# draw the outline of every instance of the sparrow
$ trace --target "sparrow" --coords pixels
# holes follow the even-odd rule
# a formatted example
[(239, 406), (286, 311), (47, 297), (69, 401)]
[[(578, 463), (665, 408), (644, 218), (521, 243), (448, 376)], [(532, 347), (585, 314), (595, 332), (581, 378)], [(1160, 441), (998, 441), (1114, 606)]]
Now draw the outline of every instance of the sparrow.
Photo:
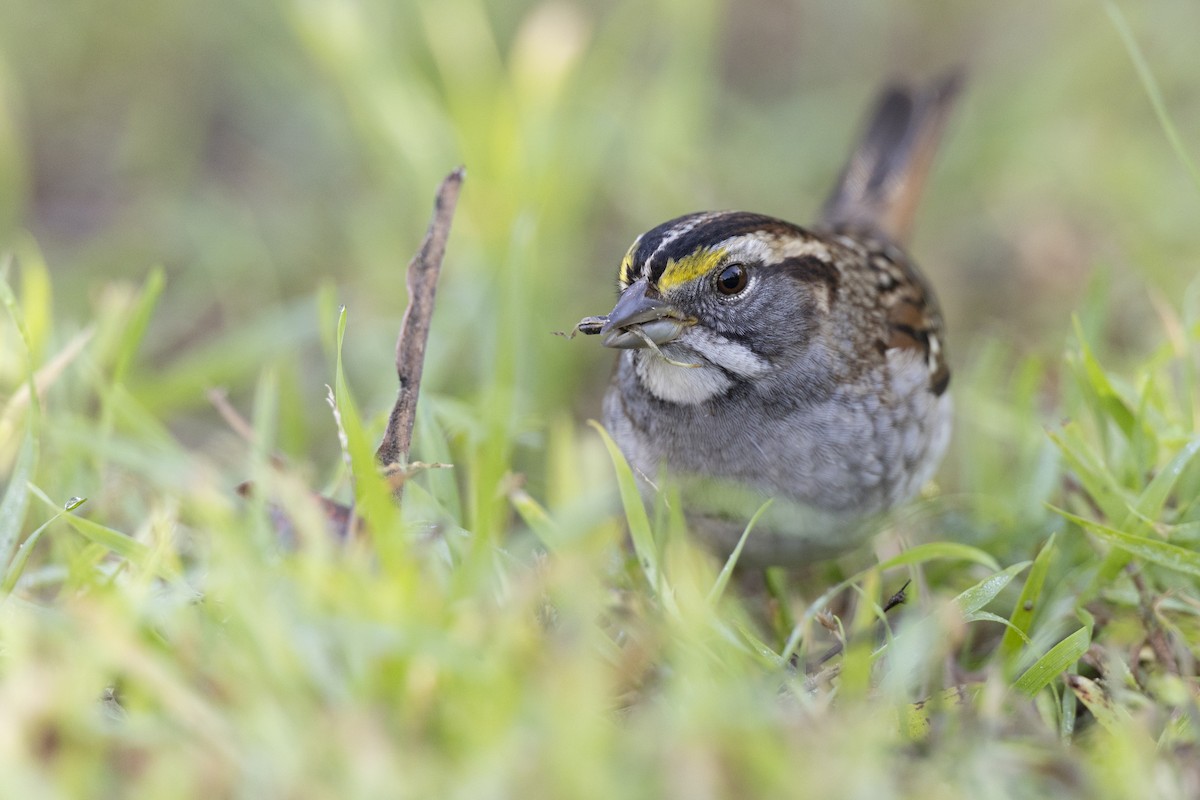
[(887, 512), (910, 500), (934, 475), (948, 443), (953, 418), (943, 320), (931, 288), (903, 248), (960, 82), (957, 74), (923, 86), (891, 85), (881, 92), (859, 140), (814, 225), (805, 227), (763, 214), (734, 211), (703, 211), (671, 219), (637, 237), (619, 265), (619, 299), (608, 315), (585, 319), (578, 328), (620, 352), (603, 403), (603, 422), (638, 476), (645, 496), (661, 490), (666, 480), (679, 487), (690, 529), (720, 555), (732, 552), (755, 512), (771, 501), (747, 538), (738, 563), (743, 566), (793, 565), (833, 557), (853, 548), (882, 527)]

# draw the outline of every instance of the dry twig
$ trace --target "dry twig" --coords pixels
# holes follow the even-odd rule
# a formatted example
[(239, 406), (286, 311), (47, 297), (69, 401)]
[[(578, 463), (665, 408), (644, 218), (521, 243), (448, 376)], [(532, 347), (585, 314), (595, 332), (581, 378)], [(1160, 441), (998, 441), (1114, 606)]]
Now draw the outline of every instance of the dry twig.
[[(377, 461), (388, 471), (404, 470), (407, 466), (419, 389), (437, 284), (446, 244), (464, 173), (461, 166), (444, 179), (437, 192), (433, 216), (421, 246), (408, 265), (407, 284), (409, 298), (397, 340), (396, 365), (399, 382), (398, 396), (376, 455)], [(403, 487), (403, 481), (394, 482), (394, 492), (398, 499)]]
[[(405, 479), (415, 471), (448, 466), (408, 461), (416, 406), (439, 274), (464, 172), (460, 166), (443, 180), (436, 195), (434, 213), (420, 248), (409, 263), (407, 273), (408, 301), (397, 342), (396, 367), (399, 380), (399, 392), (376, 456), (388, 477), (395, 498), (399, 500)], [(342, 540), (360, 531), (361, 523), (351, 507), (314, 493), (313, 497), (320, 506), (332, 531)], [(209, 398), (233, 430), (251, 443), (257, 439), (251, 426), (233, 409), (222, 391), (210, 391)], [(268, 510), (276, 530), (285, 541), (295, 542), (295, 529), (284, 508), (268, 502)], [(346, 447), (344, 431), (330, 389), (330, 398), (344, 451)], [(244, 497), (252, 496), (254, 485), (247, 481), (238, 487), (238, 493)], [(277, 468), (283, 465), (282, 459), (276, 456), (271, 461)]]

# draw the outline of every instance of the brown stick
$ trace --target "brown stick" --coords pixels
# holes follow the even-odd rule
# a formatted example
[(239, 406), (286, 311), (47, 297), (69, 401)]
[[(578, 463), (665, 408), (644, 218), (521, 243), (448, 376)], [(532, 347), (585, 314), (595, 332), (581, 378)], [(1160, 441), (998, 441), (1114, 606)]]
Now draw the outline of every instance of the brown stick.
[[(381, 442), (376, 452), (376, 460), (385, 468), (403, 468), (408, 461), (416, 408), (437, 284), (446, 244), (464, 173), (461, 167), (452, 172), (442, 181), (435, 198), (434, 212), (421, 246), (408, 265), (407, 284), (409, 298), (399, 332), (396, 353), (396, 366), (399, 382), (398, 395)], [(402, 492), (403, 480), (394, 483), (397, 499)]]

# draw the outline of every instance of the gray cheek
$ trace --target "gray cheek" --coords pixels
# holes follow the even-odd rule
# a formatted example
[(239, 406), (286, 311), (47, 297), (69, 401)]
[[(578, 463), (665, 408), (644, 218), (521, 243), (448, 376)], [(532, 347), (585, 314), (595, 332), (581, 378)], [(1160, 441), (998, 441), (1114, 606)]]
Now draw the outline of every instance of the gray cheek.
[(817, 312), (811, 299), (794, 292), (785, 291), (775, 296), (759, 295), (725, 310), (724, 331), (741, 338), (759, 354), (769, 358), (784, 357), (794, 357), (807, 347), (817, 326)]

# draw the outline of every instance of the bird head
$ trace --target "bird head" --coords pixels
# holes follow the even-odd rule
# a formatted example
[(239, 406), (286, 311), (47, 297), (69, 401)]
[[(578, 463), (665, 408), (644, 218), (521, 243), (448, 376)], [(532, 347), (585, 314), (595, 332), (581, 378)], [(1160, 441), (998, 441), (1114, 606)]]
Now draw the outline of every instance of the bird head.
[(763, 376), (791, 352), (803, 348), (836, 298), (839, 274), (827, 244), (800, 227), (771, 217), (741, 212), (701, 212), (668, 221), (637, 238), (622, 261), (619, 274), (620, 297), (600, 331), (604, 346), (640, 351), (634, 358), (660, 360), (673, 368), (702, 367), (719, 370), (731, 383)]

